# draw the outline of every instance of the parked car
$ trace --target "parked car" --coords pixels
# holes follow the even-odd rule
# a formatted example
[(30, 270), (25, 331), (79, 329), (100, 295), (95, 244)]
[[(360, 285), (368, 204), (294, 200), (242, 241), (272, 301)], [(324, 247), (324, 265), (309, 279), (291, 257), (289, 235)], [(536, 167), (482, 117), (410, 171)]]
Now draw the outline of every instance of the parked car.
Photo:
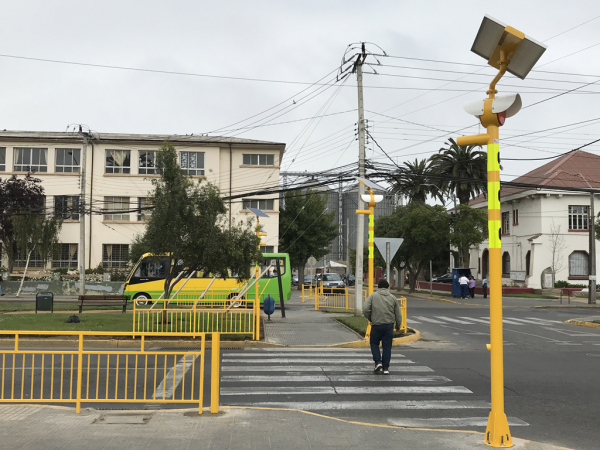
[(323, 282), (323, 288), (327, 293), (328, 289), (332, 292), (343, 291), (345, 288), (345, 284), (340, 275), (336, 273), (322, 273), (317, 276), (319, 282)]
[(453, 281), (453, 274), (451, 273), (447, 273), (443, 275), (438, 277), (434, 277), (432, 280), (432, 282), (444, 283), (452, 283)]
[(356, 280), (354, 275), (350, 274), (345, 274), (344, 280), (347, 286), (354, 286)]
[(314, 275), (306, 275), (304, 276), (303, 285), (312, 285), (316, 284), (316, 276)]
[(291, 282), (292, 285), (297, 286), (298, 284), (298, 275), (297, 273), (293, 273), (292, 275)]

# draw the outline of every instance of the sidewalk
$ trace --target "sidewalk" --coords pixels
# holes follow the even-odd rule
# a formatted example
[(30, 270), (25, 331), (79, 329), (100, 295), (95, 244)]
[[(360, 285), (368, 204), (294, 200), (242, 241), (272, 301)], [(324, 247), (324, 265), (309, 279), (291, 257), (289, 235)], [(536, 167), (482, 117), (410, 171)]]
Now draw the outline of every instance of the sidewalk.
[[(0, 440), (4, 449), (55, 450), (85, 449), (90, 450), (176, 449), (271, 450), (322, 449), (339, 450), (353, 449), (370, 450), (399, 449), (484, 449), (482, 432), (400, 428), (388, 425), (365, 424), (330, 418), (318, 414), (289, 410), (223, 408), (221, 413), (212, 416), (206, 409), (202, 415), (198, 415), (197, 409), (184, 410), (140, 411), (82, 410), (82, 414), (76, 414), (73, 409), (64, 407), (0, 406)], [(559, 450), (557, 446), (521, 440), (513, 437), (514, 448), (525, 450)]]

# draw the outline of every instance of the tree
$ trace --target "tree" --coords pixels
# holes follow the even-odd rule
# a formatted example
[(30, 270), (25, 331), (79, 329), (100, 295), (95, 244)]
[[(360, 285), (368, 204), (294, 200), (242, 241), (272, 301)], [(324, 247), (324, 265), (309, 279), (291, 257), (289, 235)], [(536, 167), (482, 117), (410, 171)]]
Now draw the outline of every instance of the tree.
[(24, 178), (18, 178), (14, 175), (5, 180), (0, 180), (0, 240), (2, 243), (2, 247), (7, 256), (8, 262), (8, 271), (12, 272), (17, 251), (17, 247), (15, 239), (12, 217), (16, 215), (39, 211), (42, 207), (44, 190), (41, 184), (41, 180), (28, 173)]
[(552, 282), (554, 288), (554, 284), (556, 281), (556, 273), (563, 269), (565, 264), (563, 257), (563, 253), (566, 248), (566, 241), (564, 237), (561, 233), (561, 225), (555, 225), (552, 219), (549, 236), (551, 256), (551, 269), (553, 278)]
[(460, 267), (469, 267), (470, 259), (470, 247), (484, 241), (486, 237), (485, 232), (487, 228), (487, 212), (481, 209), (472, 208), (466, 204), (462, 204), (457, 207), (457, 211), (452, 222), (450, 237), (451, 244), (456, 246), (459, 251)]
[(298, 267), (298, 288), (300, 291), (304, 275), (304, 267), (311, 256), (318, 259), (326, 255), (330, 250), (331, 242), (339, 235), (338, 224), (334, 222), (335, 211), (327, 212), (326, 206), (327, 195), (315, 190), (309, 189), (303, 194), (301, 190), (285, 192), (285, 207), (280, 210), (279, 220), (280, 248), (289, 254), (292, 267)]
[(479, 145), (474, 145), (460, 146), (451, 137), (447, 143), (448, 147), (440, 149), (439, 153), (434, 155), (430, 159), (432, 173), (442, 176), (472, 180), (473, 181), (440, 180), (434, 181), (442, 191), (454, 193), (459, 200), (460, 204), (467, 204), (471, 198), (485, 191), (486, 187), (485, 181), (487, 180), (487, 156), (486, 152), (474, 149)]
[(392, 261), (391, 265), (399, 270), (406, 269), (410, 275), (410, 293), (415, 291), (415, 283), (423, 268), (447, 249), (449, 237), (450, 218), (442, 205), (431, 206), (413, 202), (408, 205), (397, 207), (390, 216), (378, 218), (375, 222), (375, 235), (383, 237), (404, 238), (403, 242)]
[(258, 248), (259, 240), (251, 227), (250, 222), (233, 222), (230, 230), (225, 226), (227, 210), (217, 187), (210, 183), (201, 180), (196, 183), (182, 171), (178, 163), (176, 149), (169, 143), (165, 142), (157, 154), (157, 168), (161, 174), (160, 178), (152, 180), (153, 188), (149, 195), (154, 208), (143, 235), (137, 236), (133, 244), (131, 258), (135, 258), (147, 252), (157, 255), (170, 255), (172, 268), (167, 274), (164, 284), (164, 299), (170, 298), (172, 279), (181, 272), (204, 271), (211, 273), (219, 273), (226, 277), (229, 269), (237, 273), (240, 280), (248, 279), (250, 271), (250, 267), (260, 259), (261, 255)]
[(46, 216), (39, 213), (26, 213), (11, 217), (13, 228), (13, 236), (18, 251), (21, 256), (26, 258), (26, 265), (16, 297), (20, 294), (27, 271), (31, 255), (36, 249), (39, 253), (43, 262), (47, 262), (52, 256), (53, 247), (58, 243), (58, 237), (62, 224), (62, 218), (59, 216)]
[(419, 160), (415, 159), (414, 163), (406, 162), (395, 172), (392, 175), (390, 180), (392, 184), (392, 193), (396, 193), (408, 197), (409, 202), (415, 201), (419, 203), (424, 204), (429, 195), (442, 199), (438, 188), (429, 177), (431, 173), (431, 167), (426, 159)]

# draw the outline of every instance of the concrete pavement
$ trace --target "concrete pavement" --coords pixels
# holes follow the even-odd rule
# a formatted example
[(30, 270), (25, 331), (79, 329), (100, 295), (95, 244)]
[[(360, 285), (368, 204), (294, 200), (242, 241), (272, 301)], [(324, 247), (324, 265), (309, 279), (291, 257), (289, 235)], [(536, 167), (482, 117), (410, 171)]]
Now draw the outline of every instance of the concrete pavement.
[[(83, 410), (81, 414), (76, 414), (73, 409), (61, 407), (10, 406), (0, 405), (0, 441), (3, 449), (55, 450), (82, 449), (90, 450), (177, 449), (200, 449), (247, 450), (344, 449), (379, 450), (386, 449), (484, 449), (483, 432), (415, 429), (381, 425), (366, 424), (331, 418), (313, 413), (290, 410), (240, 408), (226, 408), (215, 416), (206, 411), (199, 416), (197, 409), (171, 411), (139, 411)], [(563, 447), (521, 440), (513, 438), (514, 448), (526, 450), (556, 450)]]

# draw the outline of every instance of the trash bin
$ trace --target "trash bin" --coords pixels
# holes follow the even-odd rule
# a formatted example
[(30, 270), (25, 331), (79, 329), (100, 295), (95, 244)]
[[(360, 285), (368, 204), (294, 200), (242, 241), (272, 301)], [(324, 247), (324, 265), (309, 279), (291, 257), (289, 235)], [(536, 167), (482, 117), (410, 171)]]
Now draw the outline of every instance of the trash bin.
[(461, 293), (459, 279), (463, 275), (469, 277), (472, 273), (470, 268), (455, 268), (451, 270), (453, 274), (452, 287), (452, 292), (453, 298), (460, 297)]
[(36, 294), (36, 315), (38, 311), (50, 311), (53, 313), (53, 292), (42, 292)]
[(268, 320), (271, 320), (270, 317), (274, 312), (275, 308), (275, 300), (269, 294), (264, 300), (263, 306), (264, 312), (264, 313), (268, 315)]

